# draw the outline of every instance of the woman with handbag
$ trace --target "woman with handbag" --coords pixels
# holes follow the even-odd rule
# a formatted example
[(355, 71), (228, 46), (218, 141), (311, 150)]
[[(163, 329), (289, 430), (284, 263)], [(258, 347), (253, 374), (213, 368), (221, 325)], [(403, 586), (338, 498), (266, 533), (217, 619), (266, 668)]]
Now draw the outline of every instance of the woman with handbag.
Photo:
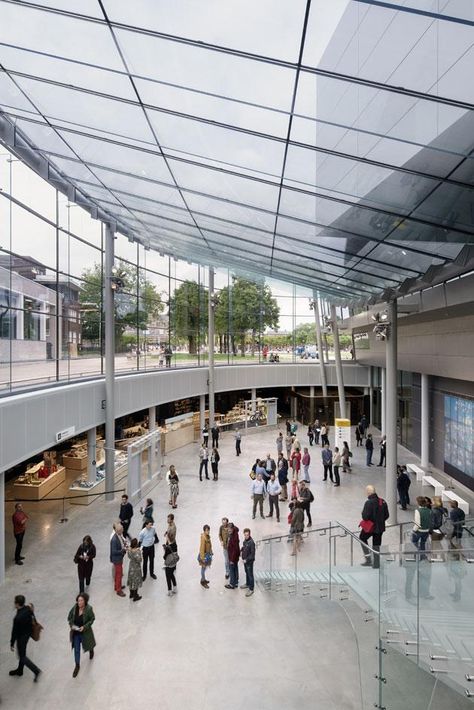
[(74, 557), (74, 561), (77, 565), (77, 569), (79, 581), (79, 591), (84, 593), (84, 584), (89, 587), (93, 568), (93, 560), (96, 555), (96, 549), (90, 536), (86, 535), (78, 548)]
[(138, 589), (143, 585), (142, 572), (142, 552), (139, 546), (138, 539), (133, 537), (130, 544), (130, 547), (127, 552), (127, 555), (129, 559), (129, 565), (127, 583), (130, 590), (130, 597), (134, 602), (139, 600), (142, 598), (138, 593)]
[(179, 557), (177, 550), (177, 545), (176, 541), (170, 541), (167, 535), (163, 547), (163, 551), (164, 567), (168, 591), (168, 596), (172, 596), (177, 593), (177, 585), (175, 575), (176, 568)]
[(203, 527), (203, 533), (201, 533), (200, 546), (198, 557), (198, 562), (201, 568), (201, 579), (200, 584), (207, 590), (210, 582), (206, 578), (206, 569), (210, 567), (212, 563), (213, 552), (212, 549), (212, 544), (210, 536), (210, 526), (206, 524)]
[(341, 453), (342, 459), (342, 471), (352, 473), (352, 469), (350, 463), (350, 458), (352, 457), (352, 453), (349, 448), (348, 442), (344, 441), (343, 444), (342, 455)]
[(212, 450), (210, 459), (211, 463), (211, 467), (213, 475), (213, 480), (216, 481), (218, 480), (218, 465), (220, 460), (220, 456), (217, 448), (215, 446)]
[(94, 656), (94, 648), (96, 644), (92, 626), (95, 620), (93, 609), (88, 603), (89, 597), (87, 593), (80, 593), (76, 598), (76, 604), (73, 606), (68, 615), (68, 621), (70, 628), (70, 639), (72, 647), (74, 651), (75, 666), (72, 676), (76, 678), (80, 669), (80, 663), (81, 645), (84, 652), (88, 652), (91, 660)]
[(152, 523), (154, 523), (153, 514), (153, 502), (151, 498), (146, 498), (146, 504), (144, 507), (140, 508), (140, 512), (143, 516), (142, 526), (144, 527), (149, 519)]

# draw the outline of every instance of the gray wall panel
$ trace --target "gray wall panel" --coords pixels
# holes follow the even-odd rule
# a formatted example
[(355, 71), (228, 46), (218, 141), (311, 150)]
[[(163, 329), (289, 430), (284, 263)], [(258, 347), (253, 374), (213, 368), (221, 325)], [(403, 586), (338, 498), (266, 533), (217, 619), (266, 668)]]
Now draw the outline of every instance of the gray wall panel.
[[(27, 394), (14, 395), (0, 399), (0, 470), (8, 468), (39, 452), (56, 445), (56, 433), (74, 425), (76, 433), (80, 433), (105, 422), (105, 411), (101, 405), (105, 398), (105, 386), (103, 380), (92, 381), (35, 391)], [(118, 417), (167, 402), (207, 393), (208, 370), (204, 368), (184, 369), (178, 369), (118, 377), (116, 381), (116, 413)], [(320, 385), (320, 371), (317, 363), (292, 365), (282, 364), (271, 365), (220, 366), (215, 369), (216, 391), (249, 390), (253, 388)], [(368, 369), (354, 363), (345, 363), (344, 368), (345, 386), (368, 386)], [(328, 385), (336, 387), (335, 366), (327, 367)]]

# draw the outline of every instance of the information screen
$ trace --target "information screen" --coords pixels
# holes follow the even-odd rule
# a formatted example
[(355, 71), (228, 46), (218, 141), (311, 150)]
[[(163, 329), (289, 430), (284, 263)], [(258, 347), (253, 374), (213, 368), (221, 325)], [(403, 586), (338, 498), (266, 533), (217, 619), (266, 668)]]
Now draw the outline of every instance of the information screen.
[(473, 429), (474, 415), (474, 400), (448, 395), (444, 396), (444, 419), (445, 425), (444, 458), (446, 462), (468, 476), (474, 477), (474, 433)]

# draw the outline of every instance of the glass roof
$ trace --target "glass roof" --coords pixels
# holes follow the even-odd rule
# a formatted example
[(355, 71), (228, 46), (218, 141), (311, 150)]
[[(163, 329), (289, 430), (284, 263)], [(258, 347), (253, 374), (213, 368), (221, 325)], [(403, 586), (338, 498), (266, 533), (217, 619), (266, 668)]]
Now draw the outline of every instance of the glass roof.
[(48, 0), (44, 2), (0, 0), (0, 108), (5, 119), (16, 127), (8, 146), (26, 143), (68, 183), (84, 198), (118, 222), (118, 229), (159, 251), (205, 264), (225, 266), (255, 276), (280, 279), (318, 290), (331, 299), (366, 300), (421, 278), (430, 267), (450, 264), (474, 238), (474, 83), (466, 80), (474, 65), (474, 3), (461, 0), (379, 2), (375, 0), (258, 0), (173, 0)]

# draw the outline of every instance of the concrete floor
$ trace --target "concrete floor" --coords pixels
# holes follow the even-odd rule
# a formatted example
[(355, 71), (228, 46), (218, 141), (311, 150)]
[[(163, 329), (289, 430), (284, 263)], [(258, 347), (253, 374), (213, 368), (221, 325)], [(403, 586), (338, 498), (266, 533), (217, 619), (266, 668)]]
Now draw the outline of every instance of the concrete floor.
[[(343, 610), (322, 600), (278, 598), (259, 589), (248, 599), (242, 590), (225, 590), (224, 566), (217, 536), (221, 516), (226, 515), (241, 528), (251, 527), (254, 539), (279, 532), (287, 533), (286, 510), (279, 525), (275, 519), (252, 520), (248, 473), (255, 458), (271, 451), (276, 457), (275, 431), (263, 431), (243, 438), (241, 458), (235, 456), (233, 436), (222, 435), (219, 482), (198, 480), (198, 445), (189, 445), (169, 455), (166, 464), (175, 463), (182, 482), (176, 517), (180, 560), (177, 571), (179, 593), (170, 599), (166, 594), (165, 578), (158, 557), (157, 581), (148, 578), (142, 589), (143, 599), (135, 604), (114, 595), (109, 560), (109, 536), (120, 504), (98, 501), (88, 507), (70, 506), (65, 510), (69, 521), (60, 525), (61, 508), (57, 502), (24, 506), (31, 519), (25, 539), (23, 567), (12, 565), (13, 537), (8, 527), (6, 544), (7, 578), (0, 597), (0, 690), (2, 710), (64, 708), (92, 710), (101, 706), (118, 709), (159, 704), (160, 710), (177, 710), (186, 704), (187, 710), (257, 708), (265, 710), (279, 705), (288, 708), (352, 709), (361, 707), (356, 636)], [(362, 465), (363, 452), (354, 446), (354, 474), (343, 474), (340, 489), (322, 482), (319, 447), (312, 448), (313, 525), (335, 519), (356, 530), (367, 483), (375, 483), (380, 494), (384, 494), (384, 469)], [(72, 679), (73, 659), (69, 645), (66, 617), (78, 591), (73, 555), (84, 534), (91, 534), (98, 550), (90, 592), (95, 614), (96, 655), (92, 663), (85, 657), (78, 679)], [(29, 642), (29, 655), (44, 671), (36, 686), (28, 669), (22, 678), (10, 678), (7, 671), (16, 665), (8, 646), (14, 594), (22, 593), (36, 605), (37, 616), (46, 629), (39, 643)], [(202, 524), (210, 524), (215, 556), (209, 575), (210, 588), (207, 592), (199, 585), (199, 568), (196, 561)], [(162, 538), (169, 510), (166, 485), (160, 481), (150, 495), (154, 500), (158, 534)], [(137, 506), (131, 532), (139, 533), (141, 517)], [(376, 700), (375, 690), (366, 693), (364, 707), (371, 707)], [(417, 460), (400, 448), (400, 461)], [(300, 427), (300, 443), (306, 444), (305, 428)], [(302, 555), (311, 556), (311, 545), (305, 545)], [(10, 519), (12, 504), (7, 504), (6, 521)], [(337, 669), (344, 667), (344, 684)], [(400, 513), (410, 521), (412, 512)]]

